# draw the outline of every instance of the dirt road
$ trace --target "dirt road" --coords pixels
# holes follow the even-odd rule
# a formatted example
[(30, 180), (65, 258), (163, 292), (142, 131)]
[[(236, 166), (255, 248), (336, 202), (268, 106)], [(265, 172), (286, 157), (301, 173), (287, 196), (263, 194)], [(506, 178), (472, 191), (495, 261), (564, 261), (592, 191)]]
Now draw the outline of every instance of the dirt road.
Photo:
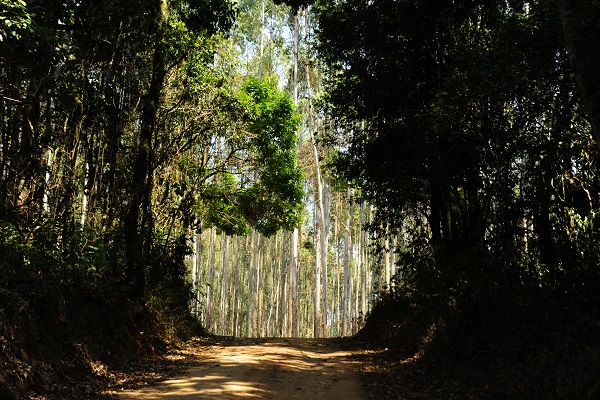
[(157, 385), (140, 390), (120, 393), (118, 397), (123, 400), (138, 399), (158, 400), (217, 399), (295, 399), (312, 400), (323, 399), (350, 400), (361, 399), (362, 386), (357, 372), (358, 366), (349, 359), (351, 353), (342, 349), (338, 341), (327, 339), (245, 339), (225, 342), (205, 348), (197, 365), (188, 370), (184, 376), (162, 382)]

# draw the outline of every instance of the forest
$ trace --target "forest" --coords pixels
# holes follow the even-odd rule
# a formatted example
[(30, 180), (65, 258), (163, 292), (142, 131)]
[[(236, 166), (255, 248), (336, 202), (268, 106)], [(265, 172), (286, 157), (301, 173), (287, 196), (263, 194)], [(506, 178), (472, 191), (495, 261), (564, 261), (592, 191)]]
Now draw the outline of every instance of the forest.
[[(26, 391), (51, 378), (35, 367), (35, 360), (77, 354), (74, 344), (100, 333), (84, 352), (87, 358), (122, 361), (161, 351), (165, 341), (208, 335), (241, 338), (354, 338), (366, 346), (396, 350), (425, 360), (429, 372), (451, 368), (456, 362), (500, 376), (474, 398), (580, 399), (600, 397), (600, 227), (594, 221), (600, 202), (600, 5), (597, 0), (329, 0), (3, 0), (0, 7), (0, 371), (0, 397)], [(381, 355), (387, 376), (403, 373), (405, 367)], [(72, 334), (70, 350), (57, 350), (66, 334)], [(498, 387), (516, 382), (509, 396)], [(399, 397), (401, 389), (379, 377)], [(124, 337), (117, 345), (109, 337)]]

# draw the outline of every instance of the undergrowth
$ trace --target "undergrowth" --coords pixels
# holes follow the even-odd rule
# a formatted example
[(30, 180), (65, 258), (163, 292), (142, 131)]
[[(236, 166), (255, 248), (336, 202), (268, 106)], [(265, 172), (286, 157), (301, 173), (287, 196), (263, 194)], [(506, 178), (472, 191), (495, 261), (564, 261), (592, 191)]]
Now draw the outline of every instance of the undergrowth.
[(75, 243), (59, 243), (48, 232), (42, 231), (27, 237), (9, 225), (0, 228), (0, 253), (4, 255), (0, 260), (0, 334), (0, 398), (19, 398), (28, 391), (46, 392), (56, 382), (74, 382), (93, 375), (94, 363), (118, 363), (164, 351), (169, 343), (204, 334), (202, 327), (191, 316), (188, 309), (191, 291), (184, 262), (186, 251), (185, 242), (177, 241), (156, 250), (151, 263), (147, 266), (148, 282), (145, 303), (134, 301), (124, 278), (125, 266), (123, 244), (118, 234), (105, 233), (100, 238), (82, 233)]
[(407, 374), (407, 367), (429, 371), (423, 376), (445, 377), (445, 383), (439, 387), (440, 397), (434, 394), (427, 398), (445, 398), (455, 389), (454, 395), (491, 399), (597, 399), (600, 395), (600, 316), (599, 310), (600, 295), (591, 281), (575, 290), (540, 288), (509, 292), (500, 297), (489, 297), (466, 301), (442, 301), (438, 298), (418, 301), (398, 290), (381, 293), (378, 303), (374, 307), (363, 330), (356, 337), (369, 347), (389, 350), (386, 371), (388, 383), (398, 380), (398, 374)]

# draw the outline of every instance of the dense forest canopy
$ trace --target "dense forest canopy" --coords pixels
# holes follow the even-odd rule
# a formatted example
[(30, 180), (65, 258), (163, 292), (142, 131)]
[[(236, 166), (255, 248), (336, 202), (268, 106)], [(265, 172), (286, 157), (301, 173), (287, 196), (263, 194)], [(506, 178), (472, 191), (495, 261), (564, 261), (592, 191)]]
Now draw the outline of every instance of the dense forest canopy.
[(590, 133), (590, 124), (575, 86), (564, 41), (563, 28), (554, 2), (436, 2), (436, 7), (426, 2), (353, 0), (319, 5), (319, 54), (328, 69), (323, 109), (336, 126), (331, 139), (345, 145), (332, 163), (339, 176), (358, 185), (366, 199), (376, 207), (372, 230), (380, 235), (399, 234), (402, 242), (401, 262), (406, 290), (459, 299), (467, 296), (480, 301), (480, 296), (494, 298), (521, 285), (580, 287), (597, 275), (598, 250), (595, 217), (598, 207), (597, 148)]
[[(123, 283), (139, 301), (168, 292), (166, 303), (192, 309), (210, 327), (221, 316), (234, 333), (246, 322), (246, 333), (296, 334), (311, 335), (347, 334), (357, 329), (371, 302), (391, 293), (460, 309), (484, 301), (518, 298), (541, 288), (577, 296), (597, 287), (600, 252), (596, 214), (599, 208), (598, 147), (593, 138), (598, 129), (598, 2), (537, 1), (282, 1), (176, 0), (64, 1), (8, 0), (0, 7), (0, 246), (6, 256), (0, 263), (7, 285), (33, 275)], [(238, 306), (244, 309), (243, 319), (232, 316)]]

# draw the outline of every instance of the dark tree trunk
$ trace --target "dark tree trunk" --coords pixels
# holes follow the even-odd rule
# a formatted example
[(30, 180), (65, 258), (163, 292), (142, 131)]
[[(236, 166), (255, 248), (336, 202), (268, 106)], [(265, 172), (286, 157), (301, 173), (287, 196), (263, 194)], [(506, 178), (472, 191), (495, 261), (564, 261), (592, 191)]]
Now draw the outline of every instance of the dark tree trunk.
[(546, 160), (541, 163), (541, 171), (539, 171), (537, 194), (537, 199), (534, 210), (534, 229), (538, 238), (539, 260), (553, 276), (550, 278), (556, 279), (555, 275), (556, 269), (555, 246), (552, 233), (552, 228), (550, 220), (551, 216), (550, 201), (551, 173), (551, 169)]
[(166, 72), (162, 48), (163, 48), (160, 32), (158, 33), (153, 63), (152, 79), (149, 90), (143, 100), (142, 113), (138, 147), (130, 188), (131, 192), (130, 199), (128, 203), (124, 220), (124, 231), (126, 246), (127, 270), (127, 281), (136, 300), (143, 301), (145, 289), (145, 266), (148, 261), (148, 244), (152, 234), (151, 229), (144, 225), (149, 222), (146, 216), (150, 215), (150, 199), (152, 184), (152, 173), (151, 169), (152, 155), (152, 139), (161, 92)]

